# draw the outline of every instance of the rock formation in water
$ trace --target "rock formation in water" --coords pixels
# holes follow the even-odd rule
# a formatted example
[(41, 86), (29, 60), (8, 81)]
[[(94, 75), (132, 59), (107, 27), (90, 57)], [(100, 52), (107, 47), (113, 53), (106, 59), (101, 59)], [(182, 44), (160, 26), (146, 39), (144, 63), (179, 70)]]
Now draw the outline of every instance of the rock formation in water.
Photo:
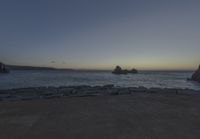
[(133, 69), (128, 72), (130, 73), (138, 73), (138, 71), (137, 70), (133, 68)]
[(115, 66), (117, 67), (114, 69), (112, 73), (115, 74), (126, 74), (128, 73), (124, 70), (121, 70), (123, 69), (119, 66)]
[(129, 70), (126, 69), (124, 71), (120, 66), (116, 66), (116, 67), (113, 71), (112, 73), (115, 74), (124, 74), (133, 73), (134, 74), (139, 72), (135, 69)]
[(4, 64), (0, 62), (0, 73), (8, 73), (9, 71)]
[(196, 81), (200, 82), (200, 64), (199, 67), (192, 76), (192, 78), (190, 78), (194, 81)]

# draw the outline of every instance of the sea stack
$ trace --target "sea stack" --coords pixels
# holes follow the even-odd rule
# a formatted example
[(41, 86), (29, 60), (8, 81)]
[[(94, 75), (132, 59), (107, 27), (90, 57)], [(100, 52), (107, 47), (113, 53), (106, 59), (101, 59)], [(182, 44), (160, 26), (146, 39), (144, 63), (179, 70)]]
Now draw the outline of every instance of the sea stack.
[(135, 74), (139, 72), (135, 69), (129, 70), (126, 69), (124, 71), (120, 66), (116, 66), (116, 67), (113, 71), (112, 73), (115, 74), (129, 74), (127, 73)]
[(128, 72), (130, 73), (132, 73), (135, 74), (139, 72), (137, 70), (133, 68), (133, 69)]
[(9, 73), (9, 71), (6, 67), (5, 64), (4, 64), (0, 62), (0, 73)]
[(192, 76), (192, 78), (190, 78), (194, 81), (200, 82), (200, 64), (199, 67)]
[(115, 74), (127, 74), (127, 71), (125, 70), (121, 70), (123, 69), (119, 66), (116, 66), (116, 67), (113, 71), (112, 73)]

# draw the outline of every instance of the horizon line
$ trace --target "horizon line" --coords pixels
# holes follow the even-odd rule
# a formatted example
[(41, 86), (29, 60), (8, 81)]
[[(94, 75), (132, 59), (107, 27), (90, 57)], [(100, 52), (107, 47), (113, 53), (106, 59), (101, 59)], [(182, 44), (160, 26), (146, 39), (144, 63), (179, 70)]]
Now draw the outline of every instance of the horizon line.
[[(39, 66), (29, 65), (25, 65), (9, 64), (4, 64), (7, 66), (11, 66), (22, 67), (37, 68), (48, 68), (54, 70), (52, 69), (57, 70), (89, 70), (93, 71), (91, 70), (106, 71), (111, 71), (113, 70), (115, 66), (114, 65), (113, 69), (109, 68), (75, 68), (71, 67), (67, 68), (63, 68), (48, 66)], [(142, 69), (136, 68), (137, 70), (142, 71), (194, 71), (197, 69), (192, 69), (190, 68), (186, 69), (170, 68), (157, 68), (153, 69), (153, 68), (148, 69), (146, 68)]]

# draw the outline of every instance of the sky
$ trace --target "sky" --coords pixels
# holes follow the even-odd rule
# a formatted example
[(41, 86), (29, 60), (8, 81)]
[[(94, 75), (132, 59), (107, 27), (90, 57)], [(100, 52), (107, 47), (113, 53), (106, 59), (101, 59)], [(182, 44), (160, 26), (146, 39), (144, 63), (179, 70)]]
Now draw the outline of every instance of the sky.
[(6, 64), (36, 66), (42, 66), (60, 68), (89, 69), (113, 69), (117, 64), (125, 68), (135, 68), (143, 70), (176, 69), (196, 69), (200, 63), (200, 0), (0, 0), (0, 60)]

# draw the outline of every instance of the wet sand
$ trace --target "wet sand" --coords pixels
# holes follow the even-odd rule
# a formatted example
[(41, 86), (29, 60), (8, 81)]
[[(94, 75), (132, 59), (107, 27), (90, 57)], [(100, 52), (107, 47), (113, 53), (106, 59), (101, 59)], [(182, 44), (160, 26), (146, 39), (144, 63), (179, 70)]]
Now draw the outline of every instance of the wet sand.
[(136, 93), (131, 95), (100, 96), (76, 97), (69, 97), (49, 99), (41, 99), (22, 101), (4, 101), (0, 102), (0, 139), (80, 139), (200, 139), (200, 95), (155, 94)]

